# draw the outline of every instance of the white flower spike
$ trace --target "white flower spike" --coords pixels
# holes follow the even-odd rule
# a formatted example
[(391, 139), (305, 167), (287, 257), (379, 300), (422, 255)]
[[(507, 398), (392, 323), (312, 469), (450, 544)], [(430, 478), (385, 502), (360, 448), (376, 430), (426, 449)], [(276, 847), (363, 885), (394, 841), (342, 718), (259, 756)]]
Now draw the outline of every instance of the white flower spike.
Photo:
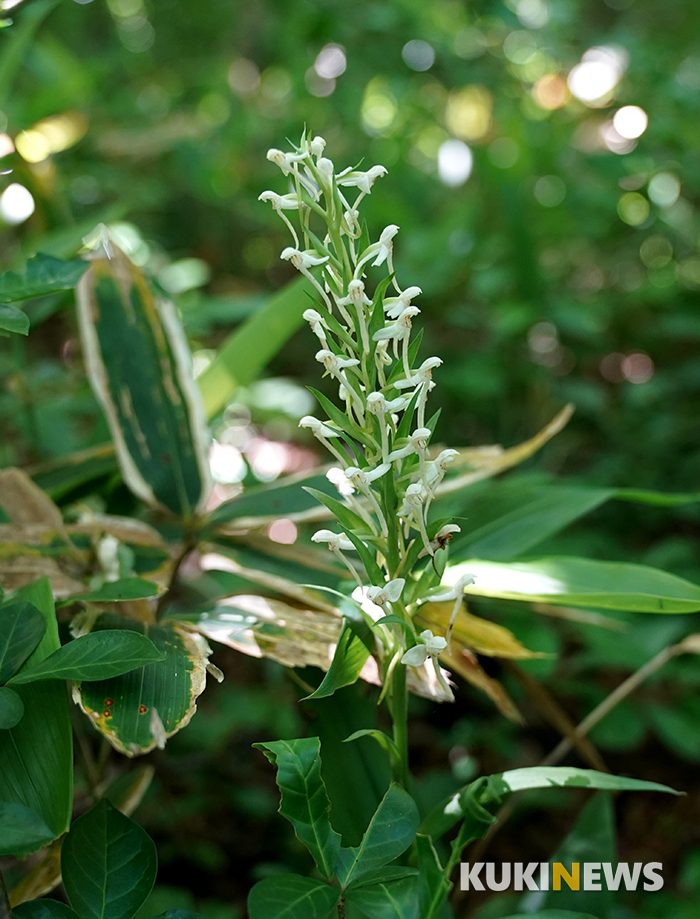
[(353, 550), (355, 547), (350, 539), (343, 534), (337, 534), (330, 530), (326, 529), (321, 529), (311, 536), (312, 541), (318, 543), (326, 542), (328, 547), (347, 567), (356, 581), (359, 587), (362, 587), (362, 582), (355, 568), (345, 556), (342, 551)]
[(449, 648), (453, 626), (459, 611), (462, 605), (464, 593), (464, 588), (475, 582), (475, 576), (467, 573), (459, 578), (447, 591), (439, 591), (430, 597), (430, 602), (445, 602), (451, 600), (455, 601), (451, 614), (446, 634), (446, 638)]
[(397, 578), (389, 581), (382, 587), (372, 586), (367, 589), (367, 597), (369, 600), (382, 608), (386, 615), (391, 615), (393, 611), (391, 604), (396, 602), (400, 599), (405, 583), (405, 579), (401, 578)]
[(418, 643), (407, 651), (401, 659), (401, 663), (415, 667), (421, 666), (428, 660), (432, 660), (436, 676), (441, 686), (450, 699), (454, 698), (452, 691), (447, 682), (439, 665), (438, 657), (447, 647), (447, 641), (442, 637), (434, 636), (431, 630), (424, 630), (418, 637)]

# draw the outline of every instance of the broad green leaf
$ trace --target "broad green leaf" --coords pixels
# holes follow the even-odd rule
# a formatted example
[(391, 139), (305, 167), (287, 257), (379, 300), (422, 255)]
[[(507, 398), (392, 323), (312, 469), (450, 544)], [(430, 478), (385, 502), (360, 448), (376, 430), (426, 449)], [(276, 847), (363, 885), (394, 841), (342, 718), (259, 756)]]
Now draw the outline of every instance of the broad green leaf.
[(157, 584), (138, 577), (127, 577), (111, 582), (107, 582), (97, 589), (65, 598), (60, 601), (61, 605), (77, 602), (122, 602), (158, 596), (160, 590)]
[(473, 559), (448, 568), (443, 583), (452, 584), (461, 574), (468, 573), (475, 575), (475, 582), (464, 589), (470, 595), (525, 601), (555, 602), (559, 605), (660, 613), (682, 613), (700, 610), (700, 587), (684, 579), (654, 568), (629, 563), (601, 561), (570, 557), (551, 557), (508, 564)]
[(340, 837), (330, 824), (330, 803), (321, 774), (320, 742), (317, 737), (254, 744), (277, 769), (277, 783), (280, 789), (281, 797), (279, 812), (292, 823), (297, 836), (308, 848), (322, 874), (328, 879), (332, 879), (340, 847)]
[(584, 787), (592, 789), (619, 791), (656, 791), (678, 795), (682, 793), (662, 784), (573, 767), (537, 766), (512, 770), (490, 777), (490, 794), (491, 800), (504, 794), (530, 789), (556, 787)]
[(61, 865), (64, 887), (71, 903), (82, 919), (131, 919), (147, 898), (154, 884), (157, 870), (157, 855), (154, 843), (142, 828), (111, 805), (108, 801), (102, 800), (86, 814), (75, 821), (62, 844)]
[(50, 829), (37, 813), (30, 808), (18, 803), (0, 800), (0, 855), (5, 856), (17, 853), (23, 854), (34, 851), (51, 842), (56, 834)]
[(61, 902), (45, 898), (23, 903), (18, 906), (13, 907), (13, 914), (16, 919), (81, 919), (76, 912), (68, 906)]
[(337, 495), (337, 489), (323, 475), (313, 475), (301, 479), (297, 476), (293, 476), (293, 481), (286, 483), (282, 480), (272, 485), (246, 490), (242, 495), (220, 505), (209, 517), (207, 523), (211, 525), (220, 525), (235, 520), (238, 526), (247, 526), (259, 519), (262, 524), (267, 518), (275, 519), (301, 513), (318, 507), (317, 501), (300, 486), (306, 485), (333, 495)]
[(320, 685), (313, 693), (306, 697), (306, 701), (314, 699), (329, 697), (338, 689), (356, 682), (369, 656), (374, 643), (368, 626), (363, 622), (352, 622), (348, 620), (344, 620), (342, 629), (331, 664)]
[(112, 614), (103, 614), (96, 621), (90, 633), (98, 637), (113, 629), (145, 634), (165, 659), (151, 663), (118, 676), (97, 681), (85, 681), (73, 687), (73, 697), (94, 725), (118, 751), (128, 756), (142, 755), (159, 746), (188, 723), (196, 710), (196, 700), (205, 687), (209, 647), (203, 639), (180, 624), (167, 622), (149, 625)]
[(397, 879), (349, 888), (345, 893), (346, 907), (345, 914), (348, 919), (419, 919), (418, 879), (415, 875)]
[(44, 634), (46, 627), (44, 618), (38, 609), (28, 602), (8, 604), (0, 607), (0, 684), (4, 684), (18, 669), (35, 649)]
[[(6, 730), (15, 727), (21, 719), (24, 713), (24, 704), (21, 697), (13, 690), (6, 686), (0, 688), (0, 730)], [(0, 736), (0, 742), (2, 742), (2, 736)]]
[(446, 876), (430, 837), (419, 833), (416, 837), (416, 851), (418, 870), (418, 893), (421, 919), (431, 919), (437, 912), (446, 899), (451, 888), (450, 880)]
[(50, 679), (82, 681), (103, 680), (118, 676), (152, 663), (165, 660), (165, 654), (158, 650), (152, 641), (137, 632), (121, 630), (106, 630), (86, 634), (66, 644), (35, 666), (26, 668), (10, 681), (13, 686)]
[(30, 326), (30, 320), (26, 313), (17, 308), (4, 303), (0, 303), (0, 330), (24, 335), (28, 335)]
[(392, 783), (372, 819), (359, 846), (341, 851), (336, 871), (341, 884), (346, 887), (376, 869), (388, 864), (403, 853), (414, 840), (420, 821), (417, 808), (411, 796), (396, 783)]
[(321, 881), (290, 874), (283, 874), (269, 877), (257, 883), (252, 889), (248, 898), (248, 909), (249, 919), (326, 919), (337, 915), (336, 908), (341, 891), (335, 887), (331, 887)]
[[(34, 812), (49, 829), (53, 837), (59, 836), (68, 828), (72, 807), (72, 734), (67, 695), (63, 686), (48, 682), (16, 687), (25, 709), (24, 715), (15, 727), (3, 733), (0, 749), (0, 800), (21, 805)], [(13, 602), (28, 602), (41, 611), (47, 628), (38, 645), (22, 666), (27, 668), (37, 665), (61, 646), (49, 581), (45, 578), (19, 590), (13, 597)], [(18, 850), (13, 854), (24, 855), (38, 846)], [(45, 754), (48, 749), (52, 752), (50, 758)]]
[(264, 306), (234, 331), (218, 350), (217, 356), (198, 379), (204, 402), (207, 417), (211, 418), (223, 409), (237, 388), (253, 382), (268, 363), (303, 323), (302, 313), (310, 306), (308, 294), (313, 294), (313, 286), (303, 278), (297, 278), (273, 295)]
[(138, 497), (151, 505), (163, 507), (188, 521), (204, 506), (211, 486), (206, 452), (209, 441), (198, 391), (192, 376), (189, 348), (172, 302), (156, 298), (143, 274), (110, 242), (110, 258), (96, 256), (78, 286), (78, 311), (82, 341), (90, 382), (106, 414), (125, 482)]
[(74, 289), (89, 265), (83, 260), (66, 261), (40, 253), (28, 260), (24, 274), (8, 271), (0, 275), (0, 302), (4, 303), (21, 301), (61, 291)]

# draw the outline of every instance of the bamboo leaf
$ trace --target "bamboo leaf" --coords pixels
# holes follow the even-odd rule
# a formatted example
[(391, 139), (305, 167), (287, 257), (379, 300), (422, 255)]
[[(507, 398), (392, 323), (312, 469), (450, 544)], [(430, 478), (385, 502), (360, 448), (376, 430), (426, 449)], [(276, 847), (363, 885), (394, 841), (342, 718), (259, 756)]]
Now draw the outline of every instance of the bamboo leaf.
[(465, 588), (466, 594), (524, 601), (555, 602), (560, 605), (661, 613), (682, 613), (700, 610), (700, 587), (684, 579), (657, 569), (641, 565), (584, 559), (573, 557), (552, 557), (509, 564), (480, 560), (470, 560), (448, 568), (444, 581), (447, 585), (455, 582), (460, 574), (468, 572), (475, 577), (474, 583)]
[(298, 278), (280, 290), (258, 311), (235, 330), (219, 349), (216, 357), (198, 379), (207, 417), (211, 418), (223, 409), (237, 388), (255, 380), (266, 365), (304, 322), (302, 315), (309, 305), (307, 294), (313, 292), (313, 286), (303, 278)]
[(205, 687), (209, 647), (201, 636), (176, 623), (146, 624), (112, 614), (103, 614), (94, 623), (91, 633), (98, 637), (107, 630), (115, 629), (145, 634), (165, 658), (115, 677), (93, 681), (85, 681), (73, 687), (73, 697), (93, 724), (118, 751), (128, 756), (142, 755), (165, 743), (168, 738), (188, 724), (196, 709), (196, 700)]
[(64, 598), (60, 603), (64, 605), (77, 602), (86, 602), (95, 603), (128, 601), (156, 597), (160, 591), (157, 584), (138, 577), (127, 577), (110, 582), (106, 582), (98, 589)]
[(88, 374), (93, 388), (105, 411), (126, 485), (141, 499), (189, 520), (204, 506), (211, 486), (207, 457), (208, 438), (199, 394), (192, 376), (189, 348), (172, 302), (156, 298), (142, 273), (110, 242), (110, 258), (95, 256), (78, 286), (78, 315)]
[(14, 686), (50, 679), (82, 681), (103, 680), (118, 676), (151, 663), (164, 661), (165, 657), (148, 638), (136, 632), (115, 630), (107, 630), (87, 634), (69, 642), (35, 666), (26, 668), (9, 682)]
[(301, 485), (311, 486), (330, 495), (337, 494), (337, 490), (329, 482), (325, 475), (305, 476), (301, 481), (295, 476), (291, 482), (280, 481), (271, 486), (248, 489), (240, 496), (222, 504), (208, 516), (207, 523), (211, 525), (221, 525), (235, 520), (238, 527), (260, 526), (272, 519), (298, 514), (317, 507), (317, 502)]
[(327, 919), (336, 914), (336, 908), (340, 895), (340, 889), (331, 887), (321, 881), (290, 874), (284, 874), (267, 878), (257, 883), (251, 890), (248, 900), (248, 911), (250, 919)]
[(156, 848), (152, 840), (138, 824), (122, 814), (107, 801), (102, 800), (86, 814), (76, 820), (63, 843), (61, 857), (63, 883), (71, 903), (82, 919), (131, 919), (147, 898), (155, 881), (157, 866)]
[(332, 879), (340, 848), (340, 837), (330, 824), (330, 803), (321, 774), (320, 740), (316, 737), (254, 744), (277, 769), (277, 783), (280, 789), (281, 797), (279, 812), (292, 823), (297, 836), (310, 851), (320, 872), (328, 879)]

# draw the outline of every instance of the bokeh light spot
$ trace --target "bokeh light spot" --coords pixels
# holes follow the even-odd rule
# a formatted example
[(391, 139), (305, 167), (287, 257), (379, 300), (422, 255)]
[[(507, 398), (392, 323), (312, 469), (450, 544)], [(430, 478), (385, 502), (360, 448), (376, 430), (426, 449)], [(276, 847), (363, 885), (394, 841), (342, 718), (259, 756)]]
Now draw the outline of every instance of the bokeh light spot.
[(566, 195), (566, 185), (560, 177), (553, 175), (540, 177), (535, 184), (533, 191), (536, 200), (542, 205), (546, 207), (555, 207), (562, 203)]
[(416, 71), (421, 72), (427, 71), (433, 66), (435, 59), (435, 52), (432, 46), (427, 42), (418, 39), (407, 42), (404, 46), (401, 53), (404, 61), (408, 67)]
[(681, 188), (680, 182), (676, 176), (670, 173), (661, 172), (657, 174), (650, 180), (648, 190), (650, 199), (659, 207), (668, 208), (675, 204), (679, 197)]
[(444, 142), (440, 147), (438, 153), (438, 173), (441, 180), (446, 185), (456, 187), (465, 183), (471, 174), (473, 163), (473, 156), (469, 147), (460, 140), (451, 139)]
[(16, 225), (22, 223), (34, 213), (35, 207), (34, 199), (28, 189), (17, 183), (11, 183), (0, 196), (0, 216), (7, 224)]
[(326, 80), (331, 80), (337, 78), (345, 72), (347, 65), (347, 58), (344, 50), (340, 45), (334, 44), (328, 44), (318, 53), (313, 68), (318, 76)]
[(286, 545), (291, 545), (296, 541), (298, 533), (297, 527), (292, 520), (286, 518), (282, 518), (271, 523), (267, 531), (268, 538), (275, 543)]
[(620, 217), (624, 222), (631, 226), (638, 226), (644, 224), (649, 216), (650, 210), (649, 202), (644, 196), (636, 192), (629, 192), (621, 197), (618, 203), (617, 209)]
[(652, 378), (655, 368), (652, 360), (647, 354), (639, 352), (625, 356), (621, 363), (621, 371), (625, 379), (634, 384), (640, 384), (648, 382)]
[(648, 117), (645, 111), (641, 107), (633, 105), (621, 107), (616, 113), (613, 118), (613, 125), (618, 134), (622, 137), (631, 140), (639, 138), (645, 131), (648, 125)]
[(485, 87), (478, 85), (472, 85), (452, 93), (448, 97), (445, 115), (446, 124), (450, 132), (456, 137), (466, 141), (477, 141), (486, 135), (490, 127), (493, 104), (493, 99), (490, 92)]
[(570, 99), (570, 92), (567, 83), (560, 75), (553, 73), (542, 75), (532, 88), (532, 96), (537, 105), (546, 110), (554, 110), (563, 106)]

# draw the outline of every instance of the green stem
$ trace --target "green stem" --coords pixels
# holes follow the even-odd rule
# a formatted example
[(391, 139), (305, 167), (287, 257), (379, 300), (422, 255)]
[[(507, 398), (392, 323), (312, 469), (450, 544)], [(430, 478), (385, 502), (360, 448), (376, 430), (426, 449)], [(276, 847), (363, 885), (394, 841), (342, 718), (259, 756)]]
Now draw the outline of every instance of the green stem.
[(405, 667), (398, 662), (392, 673), (391, 698), (391, 704), (390, 708), (393, 722), (393, 738), (398, 754), (398, 761), (395, 767), (395, 780), (407, 789), (409, 776), (408, 759), (408, 699), (406, 681), (407, 672)]
[(0, 873), (0, 919), (13, 919), (8, 894), (1, 871)]

